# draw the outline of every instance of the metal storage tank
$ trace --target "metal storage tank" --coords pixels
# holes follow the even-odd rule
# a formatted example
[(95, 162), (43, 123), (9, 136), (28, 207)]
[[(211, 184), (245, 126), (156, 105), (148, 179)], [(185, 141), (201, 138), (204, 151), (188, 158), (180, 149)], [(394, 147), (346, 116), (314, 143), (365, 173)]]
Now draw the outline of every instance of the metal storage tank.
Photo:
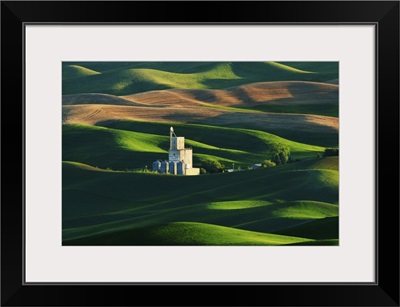
[(177, 174), (177, 167), (176, 162), (172, 161), (170, 161), (169, 164), (169, 173), (175, 175)]
[(170, 164), (166, 161), (162, 161), (161, 164), (159, 171), (161, 173), (168, 173), (169, 165)]
[(183, 175), (185, 174), (185, 170), (186, 164), (184, 162), (180, 161), (177, 164), (177, 174), (179, 175)]
[(158, 161), (154, 161), (152, 164), (152, 170), (155, 171), (159, 171), (161, 165), (160, 161), (156, 160)]

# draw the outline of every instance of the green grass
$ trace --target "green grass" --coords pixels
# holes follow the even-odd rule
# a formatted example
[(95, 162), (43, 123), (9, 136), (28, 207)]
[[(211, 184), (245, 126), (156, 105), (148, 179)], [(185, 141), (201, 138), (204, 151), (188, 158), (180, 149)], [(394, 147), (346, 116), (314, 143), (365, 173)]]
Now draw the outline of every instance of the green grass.
[[(291, 129), (286, 129), (283, 127), (269, 127), (268, 131), (264, 131), (286, 139), (295, 141), (301, 143), (307, 144), (324, 147), (338, 147), (339, 141), (339, 136), (337, 131), (327, 132), (322, 131), (306, 132), (301, 132)], [(224, 127), (236, 129), (254, 129), (251, 124), (236, 123), (234, 124), (228, 124), (224, 125)], [(259, 127), (259, 131), (261, 131), (263, 127)]]
[(64, 80), (68, 79), (86, 77), (101, 74), (98, 72), (90, 69), (77, 65), (63, 65), (62, 75), (62, 79)]
[(336, 77), (331, 79), (334, 79), (338, 78), (339, 66), (339, 62), (284, 62), (284, 64), (293, 68), (302, 70), (311, 71), (317, 73), (322, 73), (327, 74), (336, 75)]
[(300, 242), (298, 243), (288, 244), (286, 245), (299, 246), (305, 246), (303, 245), (311, 246), (339, 246), (339, 239), (328, 239), (324, 240), (319, 240)]
[[(64, 62), (62, 71), (66, 70), (63, 80), (63, 94), (71, 94), (97, 92), (119, 95), (124, 95), (154, 90), (173, 88), (189, 88), (193, 89), (212, 88), (224, 88), (256, 82), (289, 80), (294, 81), (325, 81), (338, 78), (338, 70), (333, 68), (338, 63), (328, 62), (321, 62), (309, 63), (306, 70), (298, 68), (303, 63), (292, 64), (272, 62), (165, 62), (161, 63), (153, 62), (116, 62), (112, 63)], [(81, 67), (89, 71), (94, 71), (102, 73), (90, 75), (84, 74), (82, 78), (72, 77), (80, 75), (67, 72), (72, 65)]]
[(273, 214), (278, 217), (292, 218), (305, 219), (310, 219), (323, 218), (335, 216), (338, 216), (338, 206), (333, 204), (311, 201), (293, 201), (285, 204), (285, 206), (280, 206), (280, 208), (274, 211)]
[(207, 208), (217, 210), (234, 210), (252, 208), (270, 205), (271, 203), (266, 201), (252, 200), (236, 200), (234, 201), (210, 202), (207, 206)]
[(63, 136), (62, 140), (63, 150), (63, 155), (62, 159), (65, 161), (73, 161), (88, 164), (95, 167), (117, 169), (121, 170), (139, 168), (148, 165), (150, 166), (153, 161), (167, 155), (168, 141), (165, 137), (137, 132), (133, 132), (86, 125), (73, 124), (75, 125), (63, 125)]
[(285, 63), (286, 64), (275, 62), (269, 62), (271, 66), (272, 66), (278, 69), (290, 72), (308, 74), (313, 74), (317, 73), (313, 71), (308, 71), (299, 69), (292, 66), (289, 65), (291, 64)]
[[(150, 122), (127, 120), (110, 120), (96, 123), (97, 126), (107, 127), (112, 128), (131, 131), (135, 131), (154, 134), (164, 134), (164, 131), (169, 131), (170, 125), (184, 130), (179, 130), (179, 134), (191, 139), (196, 139), (197, 136), (201, 138), (200, 142), (208, 143), (211, 138), (217, 148), (221, 142), (225, 144), (229, 141), (229, 145), (221, 145), (221, 147), (234, 147), (237, 142), (237, 138), (225, 133), (228, 131), (236, 131), (235, 137), (244, 137), (238, 133), (244, 130), (252, 130), (261, 135), (274, 135), (281, 138), (305, 144), (311, 148), (326, 147), (338, 147), (338, 132), (324, 132), (316, 131), (312, 133), (299, 133), (298, 131), (281, 128), (270, 127), (267, 131), (257, 130), (256, 126), (250, 124), (241, 124), (239, 123), (232, 125), (217, 126), (194, 124), (172, 123), (174, 122), (164, 123)], [(253, 137), (249, 137), (243, 145), (252, 146)], [(249, 150), (254, 150), (250, 147)]]
[(141, 229), (131, 229), (110, 233), (99, 234), (72, 240), (65, 241), (64, 245), (280, 245), (312, 242), (313, 240), (295, 237), (249, 231), (209, 224), (189, 222), (176, 222), (167, 224), (148, 227)]
[(339, 221), (338, 217), (332, 217), (324, 219), (318, 220), (302, 225), (299, 225), (285, 229), (277, 231), (276, 233), (290, 236), (290, 235), (295, 234), (302, 237), (314, 239), (337, 240), (339, 231)]
[(323, 159), (319, 159), (312, 162), (313, 163), (309, 165), (309, 168), (316, 169), (327, 169), (339, 171), (339, 157), (337, 156), (333, 156), (331, 157), (324, 157)]
[(217, 210), (235, 210), (253, 208), (265, 206), (272, 206), (263, 211), (266, 212), (270, 212), (271, 216), (287, 218), (306, 219), (315, 219), (338, 216), (338, 205), (314, 201), (294, 201), (282, 203), (280, 202), (273, 204), (272, 202), (256, 200), (236, 200), (232, 201), (212, 202), (207, 205), (207, 208)]
[[(214, 63), (212, 62), (77, 62), (75, 63), (93, 70), (95, 70), (103, 73), (127, 69), (144, 68), (155, 69), (172, 72), (181, 73), (187, 73), (200, 72), (209, 70), (213, 67)], [(63, 66), (64, 65), (68, 65), (73, 62), (64, 62)]]
[[(316, 220), (325, 220), (330, 216), (338, 215), (338, 180), (336, 171), (320, 169), (307, 169), (311, 164), (311, 160), (272, 168), (226, 174), (206, 175), (193, 177), (162, 175), (147, 173), (130, 173), (107, 171), (96, 171), (84, 165), (68, 162), (63, 163), (63, 240), (73, 239), (100, 234), (150, 227), (158, 225), (179, 222), (189, 222), (213, 224), (232, 228), (265, 233), (276, 233), (311, 223)], [(332, 231), (324, 237), (319, 227), (310, 227), (308, 232), (300, 229), (298, 234), (293, 230), (288, 236), (322, 239), (338, 238)]]
[[(167, 151), (169, 147), (169, 138), (168, 134), (171, 123), (150, 123), (130, 121), (110, 121), (101, 123), (102, 126), (78, 125), (63, 125), (63, 160), (79, 162), (102, 168), (109, 168), (120, 170), (142, 168), (147, 164), (150, 168), (152, 162), (158, 159), (167, 159)], [(174, 124), (175, 129), (179, 135), (184, 135), (186, 139), (186, 146), (193, 147), (194, 155), (194, 164), (198, 165), (205, 160), (217, 160), (228, 165), (232, 163), (246, 167), (261, 162), (270, 157), (269, 152), (277, 143), (290, 147), (292, 159), (313, 158), (322, 153), (325, 148), (290, 141), (268, 133), (249, 129), (237, 129), (202, 125)]]

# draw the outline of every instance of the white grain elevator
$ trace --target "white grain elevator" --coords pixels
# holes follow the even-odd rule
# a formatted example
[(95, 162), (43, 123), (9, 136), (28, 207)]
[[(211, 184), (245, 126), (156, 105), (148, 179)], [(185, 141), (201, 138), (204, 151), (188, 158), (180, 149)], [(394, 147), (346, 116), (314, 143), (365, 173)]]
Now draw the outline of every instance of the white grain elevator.
[(193, 152), (192, 148), (185, 148), (185, 137), (177, 137), (172, 126), (170, 129), (170, 144), (168, 160), (170, 162), (176, 163), (178, 166), (175, 174), (186, 175), (200, 175), (200, 168), (193, 168)]

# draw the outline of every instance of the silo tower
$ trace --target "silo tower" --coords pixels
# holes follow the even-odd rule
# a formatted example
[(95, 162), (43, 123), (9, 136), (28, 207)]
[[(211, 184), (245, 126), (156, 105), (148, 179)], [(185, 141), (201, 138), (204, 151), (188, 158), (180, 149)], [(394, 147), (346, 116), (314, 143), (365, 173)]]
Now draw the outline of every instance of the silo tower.
[(171, 127), (170, 130), (170, 144), (169, 157), (169, 161), (178, 162), (182, 161), (186, 163), (188, 158), (192, 159), (190, 158), (192, 157), (187, 157), (185, 147), (185, 138), (183, 137), (177, 137), (174, 131), (173, 127)]
[(193, 152), (192, 148), (185, 148), (185, 137), (177, 137), (174, 131), (173, 127), (170, 127), (170, 142), (169, 157), (168, 161), (169, 161), (171, 166), (172, 166), (171, 162), (173, 162), (175, 166), (171, 169), (170, 173), (186, 175), (198, 175), (201, 169), (192, 167), (193, 156)]

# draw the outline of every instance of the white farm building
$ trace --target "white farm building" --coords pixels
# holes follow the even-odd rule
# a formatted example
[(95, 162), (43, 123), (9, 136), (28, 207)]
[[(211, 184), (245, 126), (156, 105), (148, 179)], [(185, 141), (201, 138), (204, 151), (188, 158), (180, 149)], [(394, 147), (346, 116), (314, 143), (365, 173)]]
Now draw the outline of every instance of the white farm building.
[(200, 168), (193, 168), (193, 152), (192, 148), (185, 148), (185, 138), (176, 136), (172, 126), (170, 129), (170, 146), (168, 156), (168, 161), (158, 161), (153, 162), (152, 167), (153, 171), (156, 171), (160, 173), (169, 173), (175, 175), (200, 175)]

